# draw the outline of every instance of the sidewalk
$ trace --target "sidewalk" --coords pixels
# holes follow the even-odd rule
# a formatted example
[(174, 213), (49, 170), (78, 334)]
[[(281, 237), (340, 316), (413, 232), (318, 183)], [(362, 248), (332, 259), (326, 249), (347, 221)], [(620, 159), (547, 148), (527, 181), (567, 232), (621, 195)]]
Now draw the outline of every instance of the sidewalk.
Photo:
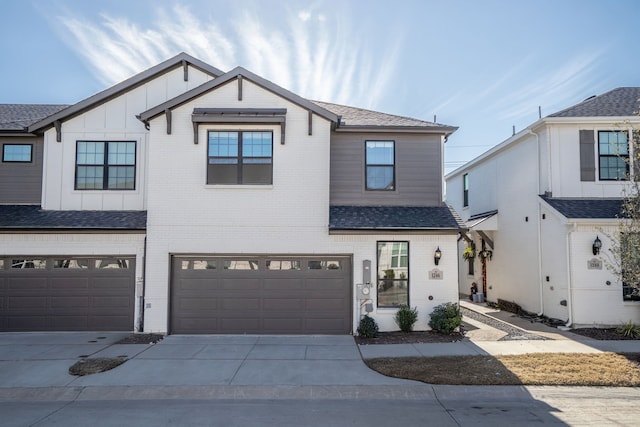
[(475, 329), (468, 332), (466, 338), (458, 342), (450, 343), (407, 344), (391, 345), (359, 345), (363, 359), (383, 357), (425, 357), (475, 355), (508, 355), (532, 353), (588, 353), (611, 352), (640, 352), (640, 340), (603, 341), (592, 339), (555, 328), (519, 317), (511, 313), (490, 308), (483, 304), (476, 304), (461, 300), (461, 306), (488, 317), (490, 319), (521, 330), (525, 333), (536, 335), (544, 339), (529, 339), (501, 341), (507, 334), (500, 330), (479, 321), (463, 318), (463, 322), (471, 324)]

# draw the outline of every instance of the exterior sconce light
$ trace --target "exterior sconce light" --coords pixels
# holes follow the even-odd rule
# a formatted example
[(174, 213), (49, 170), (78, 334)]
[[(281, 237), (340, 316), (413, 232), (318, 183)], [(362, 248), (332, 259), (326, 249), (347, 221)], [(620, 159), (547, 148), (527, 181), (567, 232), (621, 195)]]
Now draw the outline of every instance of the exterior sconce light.
[(593, 241), (592, 249), (593, 255), (597, 255), (599, 254), (602, 247), (602, 243), (598, 236), (597, 236), (594, 242)]
[(439, 265), (440, 260), (442, 256), (442, 253), (439, 247), (439, 245), (434, 254), (434, 262), (436, 266)]

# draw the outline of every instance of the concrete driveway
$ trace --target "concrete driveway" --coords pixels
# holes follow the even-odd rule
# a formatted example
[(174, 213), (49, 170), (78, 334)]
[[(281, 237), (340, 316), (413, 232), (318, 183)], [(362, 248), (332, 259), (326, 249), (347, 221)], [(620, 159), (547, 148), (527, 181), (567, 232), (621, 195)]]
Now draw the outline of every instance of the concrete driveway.
[[(214, 385), (282, 385), (296, 386), (321, 385), (415, 385), (415, 382), (385, 377), (367, 368), (352, 336), (171, 335), (156, 344), (114, 344), (129, 334), (125, 333), (0, 333), (0, 388), (116, 386), (191, 386)], [(67, 369), (78, 360), (86, 357), (127, 357), (125, 364), (107, 372), (80, 377), (71, 376)]]

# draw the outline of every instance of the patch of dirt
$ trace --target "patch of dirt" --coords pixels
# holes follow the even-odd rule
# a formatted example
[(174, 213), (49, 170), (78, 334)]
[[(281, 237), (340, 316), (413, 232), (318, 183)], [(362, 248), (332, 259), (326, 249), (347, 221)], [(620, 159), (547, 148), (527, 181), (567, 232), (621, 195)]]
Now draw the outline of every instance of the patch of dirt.
[(638, 354), (621, 354), (609, 353), (589, 354), (567, 353), (538, 353), (534, 354), (489, 356), (478, 355), (470, 356), (419, 357), (366, 359), (365, 363), (371, 368), (386, 376), (416, 380), (430, 384), (467, 385), (545, 385), (635, 387), (640, 386), (640, 369), (638, 369)]
[(154, 344), (160, 341), (165, 337), (161, 334), (145, 333), (133, 333), (117, 342), (114, 344)]
[(357, 336), (355, 338), (357, 344), (367, 345), (370, 344), (404, 344), (427, 343), (442, 343), (457, 342), (462, 340), (465, 338), (463, 333), (457, 332), (448, 335), (446, 334), (441, 334), (431, 331), (414, 331), (407, 333), (400, 331), (396, 331), (392, 332), (379, 332), (377, 338), (365, 338)]
[(69, 368), (69, 374), (76, 376), (83, 376), (108, 371), (124, 363), (128, 359), (124, 358), (88, 358), (86, 359), (81, 359)]
[(634, 338), (626, 336), (617, 332), (616, 329), (618, 328), (580, 328), (576, 329), (571, 329), (570, 332), (587, 337), (598, 340), (638, 340), (638, 338)]

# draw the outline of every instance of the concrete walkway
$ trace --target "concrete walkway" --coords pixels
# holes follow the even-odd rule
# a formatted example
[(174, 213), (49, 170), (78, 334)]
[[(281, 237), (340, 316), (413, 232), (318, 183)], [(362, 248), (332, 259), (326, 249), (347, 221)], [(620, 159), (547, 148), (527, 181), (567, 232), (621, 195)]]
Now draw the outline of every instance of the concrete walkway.
[[(592, 353), (605, 351), (622, 352), (640, 352), (640, 341), (596, 341), (474, 304), (462, 302), (464, 306), (511, 325), (547, 338), (546, 340), (520, 340), (500, 341), (503, 332), (477, 321), (466, 339), (453, 343), (381, 345), (356, 345), (352, 336), (343, 336), (171, 335), (156, 344), (114, 344), (128, 333), (0, 333), (0, 398), (4, 390), (19, 388), (156, 387), (191, 386), (252, 386), (256, 387), (283, 386), (416, 386), (415, 382), (385, 377), (367, 368), (362, 359), (381, 357), (518, 354), (539, 352)], [(107, 372), (80, 377), (69, 375), (68, 368), (81, 358), (120, 357), (128, 360), (120, 366)]]
[(464, 321), (472, 324), (475, 329), (466, 334), (466, 338), (458, 342), (450, 343), (381, 345), (361, 345), (360, 350), (363, 358), (392, 357), (420, 357), (472, 355), (500, 355), (538, 353), (587, 353), (610, 352), (640, 352), (640, 340), (605, 341), (592, 339), (566, 331), (522, 318), (511, 313), (490, 308), (483, 304), (475, 304), (465, 301), (460, 301), (461, 306), (469, 309), (512, 327), (518, 328), (526, 332), (544, 337), (546, 340), (515, 340), (503, 341), (499, 340), (507, 334), (482, 322), (464, 319)]

